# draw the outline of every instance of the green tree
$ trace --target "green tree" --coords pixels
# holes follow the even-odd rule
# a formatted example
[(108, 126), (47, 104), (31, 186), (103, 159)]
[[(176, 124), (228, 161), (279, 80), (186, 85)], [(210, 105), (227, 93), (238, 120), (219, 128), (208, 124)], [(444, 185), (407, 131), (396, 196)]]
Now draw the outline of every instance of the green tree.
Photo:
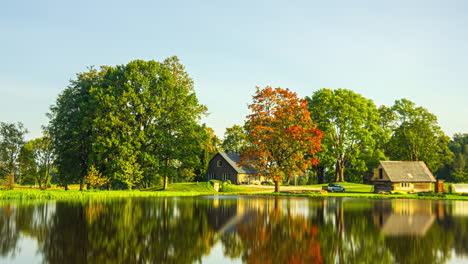
[[(324, 164), (318, 164), (325, 168), (329, 166), (331, 162), (330, 157), (333, 157), (334, 169), (334, 181), (339, 182), (345, 181), (345, 167), (351, 167), (359, 175), (368, 170), (367, 163), (370, 159), (376, 159), (383, 158), (382, 152), (378, 150), (376, 139), (382, 132), (379, 126), (379, 113), (376, 107), (372, 101), (350, 90), (344, 89), (331, 90), (325, 88), (317, 91), (310, 97), (306, 97), (309, 103), (309, 109), (312, 119), (317, 122), (320, 130), (324, 132), (324, 136), (322, 140), (322, 147), (324, 151), (319, 155), (324, 158)], [(362, 180), (362, 175), (360, 179), (354, 179), (358, 181)]]
[(113, 178), (125, 183), (129, 188), (143, 180), (148, 186), (155, 177), (162, 177), (166, 189), (169, 178), (175, 179), (183, 171), (185, 176), (194, 174), (187, 173), (201, 164), (197, 156), (201, 150), (201, 143), (203, 136), (202, 127), (197, 123), (207, 108), (199, 104), (191, 82), (177, 58), (173, 57), (161, 63), (154, 61), (133, 61), (125, 65), (109, 68), (104, 76), (103, 83), (91, 91), (97, 108), (96, 117), (93, 124), (97, 132), (93, 149), (103, 172)]
[(88, 72), (80, 73), (76, 74), (76, 80), (71, 80), (69, 85), (57, 98), (55, 105), (51, 106), (48, 116), (50, 120), (49, 125), (49, 133), (51, 137), (53, 149), (56, 154), (56, 158), (54, 162), (58, 173), (57, 182), (67, 190), (70, 183), (80, 183), (80, 190), (84, 189), (84, 178), (87, 174), (88, 168), (92, 153), (92, 146), (94, 138), (93, 122), (95, 111), (94, 105), (91, 102), (91, 97), (90, 92), (91, 88), (97, 86), (102, 82), (102, 77), (108, 68), (104, 67), (99, 71), (91, 67)]
[(454, 153), (454, 157), (453, 161), (448, 163), (444, 165), (444, 167), (437, 171), (437, 175), (447, 180), (455, 181), (460, 182), (468, 182), (468, 134), (456, 133), (448, 144), (449, 149)]
[(25, 142), (24, 140), (24, 136), (28, 131), (24, 127), (22, 123), (16, 123), (18, 124), (0, 122), (0, 176), (13, 175), (14, 177), (18, 177), (18, 173), (19, 161), (18, 157), (21, 149)]
[(58, 157), (56, 162), (59, 170), (59, 180), (65, 187), (70, 183), (79, 181), (82, 187), (91, 163), (110, 180), (112, 184), (124, 185), (130, 188), (136, 185), (147, 187), (158, 183), (162, 177), (167, 188), (168, 179), (178, 180), (193, 178), (195, 169), (201, 166), (199, 158), (205, 136), (202, 126), (198, 122), (206, 110), (205, 106), (199, 104), (193, 88), (193, 82), (184, 70), (177, 57), (170, 57), (163, 62), (135, 60), (125, 65), (119, 65), (114, 67), (102, 66), (99, 71), (91, 68), (89, 72), (77, 74), (77, 78), (59, 97), (55, 106), (51, 108), (50, 125), (54, 148)]
[(224, 134), (224, 138), (221, 146), (222, 148), (225, 152), (236, 153), (240, 153), (240, 152), (247, 144), (247, 139), (244, 128), (242, 126), (236, 125), (231, 126), (233, 127), (226, 128), (226, 130)]
[(199, 155), (200, 156), (201, 166), (197, 171), (198, 177), (195, 179), (202, 181), (207, 179), (207, 171), (209, 163), (212, 157), (220, 150), (221, 142), (219, 138), (215, 134), (213, 129), (203, 124), (204, 132), (204, 141), (202, 144), (202, 150)]
[(28, 141), (21, 150), (21, 160), (24, 165), (24, 171), (27, 176), (33, 178), (34, 182), (38, 184), (40, 189), (45, 190), (50, 182), (51, 178), (51, 172), (53, 169), (52, 162), (53, 164), (54, 157), (51, 140), (47, 135), (43, 137)]
[(256, 94), (253, 98), (253, 102), (249, 107), (252, 113), (247, 118), (246, 125), (247, 139), (249, 143), (242, 151), (240, 157), (240, 164), (251, 168), (267, 178), (272, 179), (275, 184), (275, 192), (279, 192), (279, 188), (281, 181), (288, 180), (292, 177), (304, 174), (308, 167), (319, 163), (315, 156), (320, 149), (320, 144), (322, 133), (312, 121), (307, 106), (307, 101), (298, 98), (296, 94), (287, 89), (266, 87), (263, 89), (257, 88)]
[(394, 130), (386, 148), (386, 153), (392, 160), (424, 161), (432, 172), (434, 172), (445, 164), (451, 162), (453, 158), (453, 154), (448, 147), (449, 137), (446, 136), (438, 125), (436, 116), (430, 113), (424, 107), (418, 107), (412, 102), (406, 99), (396, 100), (391, 109), (394, 113), (395, 117), (393, 122), (389, 122), (388, 126)]

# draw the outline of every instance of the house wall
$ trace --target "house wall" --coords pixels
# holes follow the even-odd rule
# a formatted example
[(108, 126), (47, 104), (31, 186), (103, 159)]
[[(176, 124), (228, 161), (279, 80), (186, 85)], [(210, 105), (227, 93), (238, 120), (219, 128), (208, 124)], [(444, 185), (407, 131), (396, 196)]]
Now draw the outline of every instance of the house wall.
[(239, 184), (246, 183), (247, 185), (247, 183), (251, 184), (255, 183), (260, 183), (266, 181), (266, 178), (263, 176), (253, 176), (253, 174), (238, 174), (238, 178)]
[(389, 181), (375, 181), (373, 182), (374, 188), (374, 192), (377, 193), (381, 191), (385, 192), (389, 192), (394, 190), (394, 188), (393, 184)]
[[(223, 181), (225, 181), (224, 175), (228, 174), (227, 175), (228, 180), (229, 180), (234, 184), (239, 184), (237, 171), (218, 153), (213, 157), (209, 163), (208, 170), (208, 178), (209, 180), (213, 179)], [(220, 167), (219, 165), (218, 161), (221, 161)]]
[(428, 192), (432, 191), (432, 183), (427, 183), (415, 182), (413, 183), (393, 183), (393, 186), (395, 191), (414, 192)]
[[(390, 181), (390, 180), (387, 174), (383, 169), (381, 165), (380, 163), (378, 167), (374, 169), (373, 177), (372, 177), (371, 181)], [(382, 178), (380, 178), (380, 175), (379, 170), (382, 169)]]

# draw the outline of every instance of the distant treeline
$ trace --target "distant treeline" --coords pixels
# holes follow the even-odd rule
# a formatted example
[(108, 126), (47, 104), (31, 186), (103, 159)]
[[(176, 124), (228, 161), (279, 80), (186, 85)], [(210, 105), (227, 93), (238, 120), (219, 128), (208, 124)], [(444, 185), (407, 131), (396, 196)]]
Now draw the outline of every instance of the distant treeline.
[[(207, 107), (199, 103), (194, 90), (194, 83), (177, 57), (170, 57), (162, 62), (136, 60), (124, 65), (90, 68), (85, 72), (79, 74), (59, 96), (47, 115), (50, 121), (43, 129), (43, 137), (25, 142), (24, 135), (28, 132), (21, 123), (0, 123), (0, 174), (6, 186), (13, 181), (24, 184), (36, 184), (44, 190), (51, 181), (65, 188), (70, 184), (92, 187), (123, 188), (148, 187), (162, 184), (165, 189), (169, 182), (204, 180), (209, 160), (217, 151), (240, 152), (250, 144), (244, 125), (236, 125), (226, 129), (223, 141), (216, 137), (212, 129), (201, 123), (201, 117), (207, 113)], [(307, 182), (343, 181), (362, 182), (368, 180), (379, 160), (423, 160), (439, 178), (459, 182), (468, 181), (467, 156), (468, 134), (457, 134), (451, 139), (443, 133), (437, 122), (437, 118), (426, 109), (406, 99), (396, 100), (393, 106), (376, 107), (373, 101), (346, 89), (319, 89), (306, 98), (311, 118), (323, 135), (319, 152), (315, 154), (319, 164), (306, 170)]]

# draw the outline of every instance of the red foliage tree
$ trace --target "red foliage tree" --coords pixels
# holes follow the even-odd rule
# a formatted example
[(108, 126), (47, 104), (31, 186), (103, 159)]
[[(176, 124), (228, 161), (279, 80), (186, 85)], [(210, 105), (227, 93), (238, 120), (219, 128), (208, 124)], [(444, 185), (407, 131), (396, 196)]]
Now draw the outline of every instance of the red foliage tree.
[(268, 86), (263, 89), (257, 88), (256, 94), (253, 98), (253, 102), (249, 107), (252, 113), (247, 116), (246, 127), (248, 146), (243, 149), (240, 156), (240, 165), (251, 168), (256, 171), (258, 175), (264, 176), (272, 180), (275, 184), (275, 192), (279, 192), (279, 188), (281, 181), (303, 173), (310, 165), (315, 165), (319, 162), (315, 157), (316, 152), (320, 150), (320, 145), (323, 134), (317, 127), (316, 123), (312, 122), (308, 109), (307, 101), (303, 99), (299, 99), (296, 93), (292, 92), (288, 89), (274, 88)]

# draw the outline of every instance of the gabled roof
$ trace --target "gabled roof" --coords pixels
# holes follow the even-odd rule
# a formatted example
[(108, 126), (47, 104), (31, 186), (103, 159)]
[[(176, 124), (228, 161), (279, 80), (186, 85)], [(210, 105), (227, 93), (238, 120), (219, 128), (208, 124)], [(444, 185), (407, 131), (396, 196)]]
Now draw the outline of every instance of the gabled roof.
[(239, 156), (239, 154), (233, 153), (221, 152), (217, 152), (238, 172), (236, 173), (249, 174), (254, 174), (257, 172), (249, 168), (242, 166), (240, 166), (236, 163), (240, 161)]
[(389, 178), (391, 182), (436, 182), (436, 180), (423, 161), (381, 161), (380, 163)]

